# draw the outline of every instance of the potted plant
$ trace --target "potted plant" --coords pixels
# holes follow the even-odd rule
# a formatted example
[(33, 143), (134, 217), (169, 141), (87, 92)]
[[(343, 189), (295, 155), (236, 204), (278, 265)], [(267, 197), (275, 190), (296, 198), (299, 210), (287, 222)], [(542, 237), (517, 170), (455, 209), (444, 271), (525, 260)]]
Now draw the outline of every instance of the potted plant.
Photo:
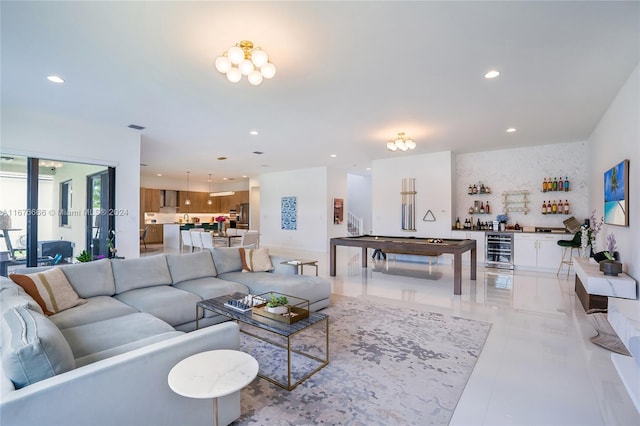
[(617, 261), (616, 242), (615, 235), (612, 233), (607, 235), (607, 250), (603, 254), (607, 258), (599, 262), (600, 267), (599, 268), (605, 275), (616, 276), (622, 272), (622, 263)]
[(288, 300), (286, 296), (277, 296), (276, 294), (272, 293), (269, 300), (266, 305), (266, 308), (268, 312), (276, 314), (286, 314), (288, 311)]
[(77, 257), (76, 255), (76, 260), (81, 263), (88, 262), (92, 261), (93, 259), (92, 255), (85, 250), (83, 250)]

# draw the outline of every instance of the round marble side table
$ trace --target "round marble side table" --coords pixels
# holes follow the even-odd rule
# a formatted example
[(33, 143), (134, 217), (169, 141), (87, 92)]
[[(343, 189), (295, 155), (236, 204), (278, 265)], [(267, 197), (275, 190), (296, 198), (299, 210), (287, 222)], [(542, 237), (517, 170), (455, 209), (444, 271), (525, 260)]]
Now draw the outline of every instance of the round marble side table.
[(176, 393), (185, 397), (202, 399), (207, 398), (213, 398), (213, 411), (214, 425), (218, 426), (218, 398), (238, 391), (253, 381), (257, 375), (259, 366), (255, 358), (244, 352), (233, 350), (214, 350), (195, 354), (181, 361), (172, 368), (168, 376), (169, 387)]

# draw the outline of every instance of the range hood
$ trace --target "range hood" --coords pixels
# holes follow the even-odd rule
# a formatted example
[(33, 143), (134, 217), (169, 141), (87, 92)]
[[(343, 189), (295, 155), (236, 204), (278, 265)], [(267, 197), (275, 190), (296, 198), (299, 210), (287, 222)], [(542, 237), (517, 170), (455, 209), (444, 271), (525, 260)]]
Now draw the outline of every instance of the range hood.
[(178, 195), (176, 190), (160, 190), (160, 213), (176, 213), (178, 204)]

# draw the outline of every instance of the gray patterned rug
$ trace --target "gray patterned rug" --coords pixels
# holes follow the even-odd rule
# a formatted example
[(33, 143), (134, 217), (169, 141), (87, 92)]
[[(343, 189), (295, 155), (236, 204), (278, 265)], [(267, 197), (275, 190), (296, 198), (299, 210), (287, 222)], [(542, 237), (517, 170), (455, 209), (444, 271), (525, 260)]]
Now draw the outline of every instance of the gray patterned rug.
[[(289, 392), (261, 379), (257, 379), (242, 391), (242, 417), (233, 425), (377, 425), (424, 425), (429, 424), (442, 425), (448, 423), (487, 338), (491, 325), (487, 323), (434, 313), (409, 310), (356, 298), (340, 297), (333, 299), (330, 307), (322, 311), (330, 316), (330, 364)], [(284, 352), (243, 334), (242, 349), (254, 355), (260, 363), (261, 373), (273, 376), (286, 371), (286, 357)], [(296, 347), (320, 355), (320, 342), (325, 341), (321, 328), (313, 328), (310, 333), (296, 336)], [(293, 361), (295, 378), (306, 368), (313, 367), (313, 362), (297, 357)]]

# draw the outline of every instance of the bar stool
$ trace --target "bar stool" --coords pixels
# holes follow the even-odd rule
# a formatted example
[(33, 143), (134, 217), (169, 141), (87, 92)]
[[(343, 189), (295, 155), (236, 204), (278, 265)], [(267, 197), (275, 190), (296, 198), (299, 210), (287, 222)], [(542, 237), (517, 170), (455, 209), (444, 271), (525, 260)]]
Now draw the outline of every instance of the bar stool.
[[(573, 250), (577, 249), (580, 254), (581, 242), (581, 231), (578, 231), (574, 236), (572, 240), (561, 240), (557, 241), (558, 246), (563, 247), (563, 252), (561, 261), (556, 275), (558, 276), (561, 269), (564, 264), (568, 265), (567, 276), (568, 278), (570, 271), (571, 267), (573, 263), (572, 259), (573, 257)], [(568, 260), (565, 260), (566, 253), (569, 248), (570, 254)]]

